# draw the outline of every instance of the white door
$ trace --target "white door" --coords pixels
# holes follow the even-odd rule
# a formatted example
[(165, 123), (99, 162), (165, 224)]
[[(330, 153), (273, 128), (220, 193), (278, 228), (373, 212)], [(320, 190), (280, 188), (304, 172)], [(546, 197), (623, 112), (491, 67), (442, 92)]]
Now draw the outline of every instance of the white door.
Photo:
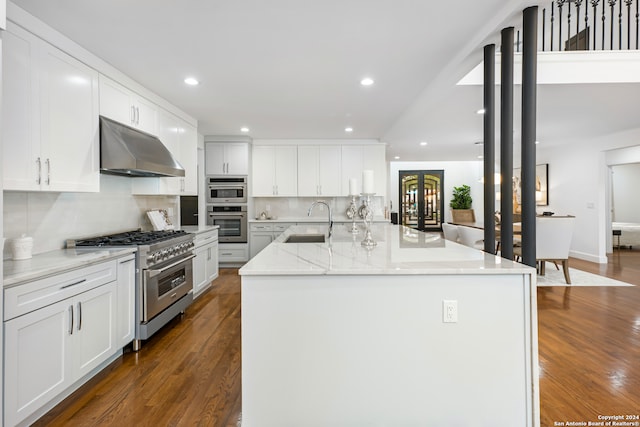
[(43, 172), (44, 184), (42, 190), (61, 191), (99, 191), (99, 172), (98, 73), (54, 47), (46, 45), (41, 60), (40, 98), (42, 153), (44, 159)]
[(218, 242), (208, 245), (207, 250), (208, 248), (207, 257), (207, 273), (208, 275), (207, 280), (207, 284), (214, 280), (219, 276), (218, 246)]
[(298, 193), (298, 181), (297, 177), (298, 173), (297, 164), (297, 146), (277, 146), (275, 154), (275, 182), (277, 195), (281, 197), (295, 197)]
[(207, 282), (207, 266), (208, 250), (206, 245), (204, 245), (199, 247), (194, 250), (195, 257), (193, 260), (193, 280), (194, 282), (193, 287), (194, 295), (198, 293), (206, 286)]
[(133, 101), (135, 117), (135, 127), (142, 131), (156, 136), (158, 132), (158, 109), (156, 105), (150, 101), (144, 98), (138, 96), (134, 96), (134, 101)]
[(99, 81), (100, 81), (99, 98), (99, 108), (100, 114), (123, 124), (130, 126), (134, 126), (135, 110), (132, 104), (132, 92), (118, 83), (100, 74)]
[(36, 130), (39, 125), (39, 117), (36, 111), (38, 89), (37, 66), (33, 62), (37, 54), (33, 51), (37, 48), (29, 34), (11, 25), (11, 31), (3, 33), (2, 82), (2, 93), (3, 101), (2, 116), (3, 176), (4, 190), (36, 190), (40, 188), (39, 171), (41, 164), (39, 139)]
[(75, 350), (74, 371), (76, 379), (88, 373), (110, 356), (115, 353), (116, 329), (115, 315), (116, 311), (116, 283), (112, 282), (80, 294), (73, 299), (75, 315), (74, 333), (73, 337)]
[(248, 144), (242, 143), (229, 143), (225, 145), (226, 173), (232, 175), (248, 175)]
[(314, 197), (319, 195), (318, 168), (318, 148), (315, 146), (298, 146), (297, 160), (298, 168), (298, 196), (307, 196)]
[(12, 426), (24, 419), (64, 390), (73, 383), (71, 348), (71, 313), (73, 306), (69, 300), (65, 300), (5, 322), (5, 361), (4, 366), (5, 378), (4, 382), (5, 414), (4, 425)]
[(131, 258), (118, 261), (117, 272), (117, 300), (116, 331), (117, 347), (124, 347), (134, 339), (135, 331), (135, 258)]
[(178, 137), (179, 144), (178, 159), (185, 170), (185, 174), (184, 178), (180, 178), (182, 183), (180, 188), (181, 194), (188, 195), (197, 195), (198, 191), (198, 186), (197, 141), (197, 132), (196, 128), (179, 119), (179, 130)]
[(272, 146), (253, 146), (252, 169), (252, 196), (272, 196), (276, 195), (274, 177), (275, 175), (274, 168), (276, 168), (275, 155), (276, 147)]
[(224, 145), (220, 143), (206, 143), (205, 148), (205, 169), (206, 175), (219, 175), (224, 174), (226, 170), (224, 154)]
[(322, 146), (318, 147), (318, 177), (319, 195), (326, 196), (341, 196), (341, 147), (336, 145), (337, 146)]

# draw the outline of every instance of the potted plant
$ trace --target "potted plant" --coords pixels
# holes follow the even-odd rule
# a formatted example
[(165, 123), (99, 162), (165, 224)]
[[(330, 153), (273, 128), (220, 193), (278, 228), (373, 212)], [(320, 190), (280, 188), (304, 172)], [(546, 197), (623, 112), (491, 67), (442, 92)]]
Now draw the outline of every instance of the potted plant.
[(472, 205), (471, 188), (467, 184), (453, 188), (453, 196), (450, 202), (452, 217), (452, 221), (455, 223), (471, 223), (475, 222), (475, 216), (474, 211), (471, 207)]

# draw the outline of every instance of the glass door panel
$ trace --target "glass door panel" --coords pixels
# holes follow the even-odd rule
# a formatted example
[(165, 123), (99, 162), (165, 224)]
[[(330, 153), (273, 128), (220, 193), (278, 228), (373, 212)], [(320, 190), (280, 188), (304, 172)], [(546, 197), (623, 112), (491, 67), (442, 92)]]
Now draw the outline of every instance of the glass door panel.
[(400, 224), (420, 230), (437, 231), (441, 230), (444, 206), (444, 198), (442, 194), (443, 188), (443, 179), (444, 171), (440, 170), (425, 170), (421, 171), (399, 171), (400, 193)]

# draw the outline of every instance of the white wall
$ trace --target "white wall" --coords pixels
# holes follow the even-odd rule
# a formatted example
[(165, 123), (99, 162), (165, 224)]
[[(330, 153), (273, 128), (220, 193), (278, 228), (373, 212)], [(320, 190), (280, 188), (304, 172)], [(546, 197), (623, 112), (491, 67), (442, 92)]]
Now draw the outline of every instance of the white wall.
[(638, 183), (640, 183), (640, 164), (630, 164), (626, 165), (612, 166), (612, 220), (618, 222), (627, 222), (640, 223), (640, 197), (638, 197)]
[(476, 222), (484, 222), (483, 209), (483, 185), (479, 180), (483, 173), (481, 161), (468, 161), (464, 162), (456, 161), (429, 161), (427, 162), (390, 162), (390, 175), (389, 179), (390, 187), (389, 192), (390, 196), (389, 199), (393, 207), (392, 212), (398, 212), (399, 194), (399, 171), (406, 170), (444, 170), (444, 194), (445, 198), (444, 203), (444, 222), (451, 222), (451, 216), (449, 204), (452, 197), (453, 188), (465, 184), (471, 186), (472, 206), (475, 212)]
[(549, 189), (550, 205), (544, 209), (559, 214), (571, 214), (577, 216), (571, 248), (571, 256), (594, 262), (606, 263), (611, 240), (610, 211), (609, 165), (624, 162), (636, 162), (640, 161), (630, 153), (638, 148), (624, 150), (620, 153), (611, 150), (637, 146), (640, 141), (640, 128), (603, 136), (598, 136), (588, 140), (568, 141), (556, 144), (539, 144), (538, 149), (537, 163), (549, 163)]
[[(179, 198), (174, 196), (131, 196), (131, 178), (106, 175), (101, 175), (100, 193), (92, 193), (4, 192), (3, 220), (5, 236), (8, 239), (19, 237), (23, 234), (34, 238), (33, 254), (64, 248), (66, 239), (81, 238), (142, 228), (148, 230), (153, 228), (145, 215), (147, 210), (163, 208), (173, 210), (172, 222), (179, 225)], [(10, 257), (9, 244), (5, 243), (5, 258)]]

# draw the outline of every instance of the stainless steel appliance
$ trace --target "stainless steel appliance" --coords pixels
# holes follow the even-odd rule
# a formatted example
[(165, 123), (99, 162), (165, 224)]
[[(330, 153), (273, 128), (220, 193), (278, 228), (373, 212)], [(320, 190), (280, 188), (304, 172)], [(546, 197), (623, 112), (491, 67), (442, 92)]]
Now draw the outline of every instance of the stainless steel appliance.
[(207, 205), (207, 225), (219, 225), (219, 242), (226, 243), (247, 243), (247, 228), (248, 224), (247, 209), (247, 205), (227, 205), (223, 206), (213, 205)]
[(207, 176), (207, 196), (206, 200), (207, 204), (247, 203), (247, 176)]
[(144, 231), (136, 230), (110, 235), (78, 240), (67, 240), (67, 247), (95, 249), (131, 246), (137, 246), (136, 265), (136, 332), (133, 346), (134, 352), (140, 348), (141, 341), (150, 337), (175, 316), (182, 313), (192, 303), (194, 243), (194, 235), (183, 231), (166, 230), (154, 231)]

